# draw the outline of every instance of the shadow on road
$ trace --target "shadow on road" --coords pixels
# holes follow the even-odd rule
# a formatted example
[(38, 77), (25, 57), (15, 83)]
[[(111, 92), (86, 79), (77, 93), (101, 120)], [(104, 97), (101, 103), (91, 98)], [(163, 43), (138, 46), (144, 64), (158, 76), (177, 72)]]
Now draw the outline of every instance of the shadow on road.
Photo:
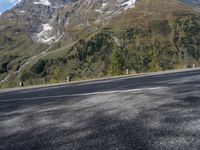
[[(165, 88), (153, 91), (138, 91), (131, 93), (124, 93), (76, 97), (72, 98), (54, 99), (24, 101), (4, 103), (0, 105), (0, 149), (78, 149), (84, 150), (93, 149), (118, 149), (123, 150), (142, 149), (196, 149), (200, 148), (200, 94), (199, 96), (200, 87), (199, 80), (193, 81), (193, 76), (180, 76), (180, 80), (169, 79), (164, 81), (160, 80), (153, 81), (154, 86), (162, 84)], [(200, 76), (195, 75), (196, 78)]]

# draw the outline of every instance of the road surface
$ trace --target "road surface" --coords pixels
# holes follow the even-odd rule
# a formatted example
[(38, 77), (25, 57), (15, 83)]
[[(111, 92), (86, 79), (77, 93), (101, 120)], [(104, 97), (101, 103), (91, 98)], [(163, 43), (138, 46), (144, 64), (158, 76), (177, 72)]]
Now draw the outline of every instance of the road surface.
[(14, 149), (26, 150), (45, 149), (89, 150), (97, 149), (102, 150), (123, 150), (144, 149), (154, 150), (167, 149), (171, 150), (184, 149), (200, 149), (200, 69), (194, 71), (190, 71), (138, 77), (128, 77), (95, 81), (32, 89), (6, 92), (0, 93), (0, 148), (5, 150)]

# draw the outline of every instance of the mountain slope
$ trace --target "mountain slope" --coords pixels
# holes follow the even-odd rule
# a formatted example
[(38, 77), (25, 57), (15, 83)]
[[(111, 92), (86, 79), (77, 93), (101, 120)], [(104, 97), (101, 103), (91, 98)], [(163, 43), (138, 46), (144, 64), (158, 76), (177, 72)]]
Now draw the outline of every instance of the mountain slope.
[[(16, 75), (10, 75), (12, 79), (2, 83), (1, 86), (16, 86), (20, 81), (24, 81), (26, 85), (35, 84), (61, 82), (66, 80), (68, 75), (73, 80), (89, 78), (103, 77), (103, 76), (124, 74), (126, 69), (135, 72), (157, 71), (192, 66), (193, 63), (199, 65), (200, 51), (200, 19), (191, 6), (175, 0), (161, 1), (163, 0), (140, 0), (136, 2), (132, 0), (126, 1), (109, 0), (109, 1), (98, 0), (84, 1), (86, 0), (66, 1), (49, 1), (50, 5), (38, 4), (31, 3), (27, 0), (28, 4), (24, 5), (23, 1), (11, 10), (3, 14), (1, 18), (1, 27), (7, 27), (19, 29), (23, 29), (20, 33), (26, 37), (22, 45), (29, 41), (35, 45), (35, 49), (30, 46), (30, 50), (23, 47), (19, 48), (16, 41), (12, 43), (14, 48), (10, 48), (14, 53), (15, 48), (24, 53), (25, 49), (34, 57), (24, 68)], [(15, 13), (20, 10), (30, 11), (28, 5), (35, 5), (30, 10), (35, 11), (25, 17)], [(15, 69), (5, 69), (5, 63), (3, 63), (1, 71), (2, 80), (6, 74), (12, 74)], [(1, 53), (5, 56), (11, 56), (8, 52), (9, 46), (4, 45), (1, 49)], [(14, 32), (10, 29), (8, 33), (15, 37)], [(18, 56), (21, 59), (28, 55)], [(17, 66), (23, 65), (26, 61), (22, 62)], [(3, 36), (7, 35), (1, 30)], [(45, 13), (39, 12), (44, 9)], [(15, 57), (11, 60), (17, 61)]]
[(190, 4), (196, 5), (200, 5), (200, 1), (198, 0), (181, 0), (184, 2)]

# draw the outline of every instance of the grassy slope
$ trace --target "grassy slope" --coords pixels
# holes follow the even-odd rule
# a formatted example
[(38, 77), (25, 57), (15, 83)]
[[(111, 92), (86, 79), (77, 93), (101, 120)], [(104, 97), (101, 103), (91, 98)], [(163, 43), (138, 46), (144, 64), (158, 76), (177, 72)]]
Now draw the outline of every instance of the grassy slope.
[(2, 80), (7, 74), (11, 74), (19, 69), (19, 67), (23, 65), (29, 58), (39, 53), (47, 48), (47, 46), (46, 45), (34, 43), (32, 40), (24, 30), (24, 26), (21, 26), (14, 24), (9, 23), (9, 24), (2, 29), (0, 31), (0, 54), (1, 52), (0, 59), (0, 80)]

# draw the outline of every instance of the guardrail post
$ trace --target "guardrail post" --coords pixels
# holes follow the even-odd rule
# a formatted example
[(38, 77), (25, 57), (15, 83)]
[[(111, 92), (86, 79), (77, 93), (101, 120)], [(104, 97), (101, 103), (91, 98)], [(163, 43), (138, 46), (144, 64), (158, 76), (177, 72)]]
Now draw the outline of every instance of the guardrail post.
[(67, 82), (70, 82), (70, 76), (67, 76)]
[(126, 69), (126, 75), (129, 75), (129, 69)]
[(25, 86), (24, 85), (23, 82), (20, 82), (19, 85), (21, 87)]

